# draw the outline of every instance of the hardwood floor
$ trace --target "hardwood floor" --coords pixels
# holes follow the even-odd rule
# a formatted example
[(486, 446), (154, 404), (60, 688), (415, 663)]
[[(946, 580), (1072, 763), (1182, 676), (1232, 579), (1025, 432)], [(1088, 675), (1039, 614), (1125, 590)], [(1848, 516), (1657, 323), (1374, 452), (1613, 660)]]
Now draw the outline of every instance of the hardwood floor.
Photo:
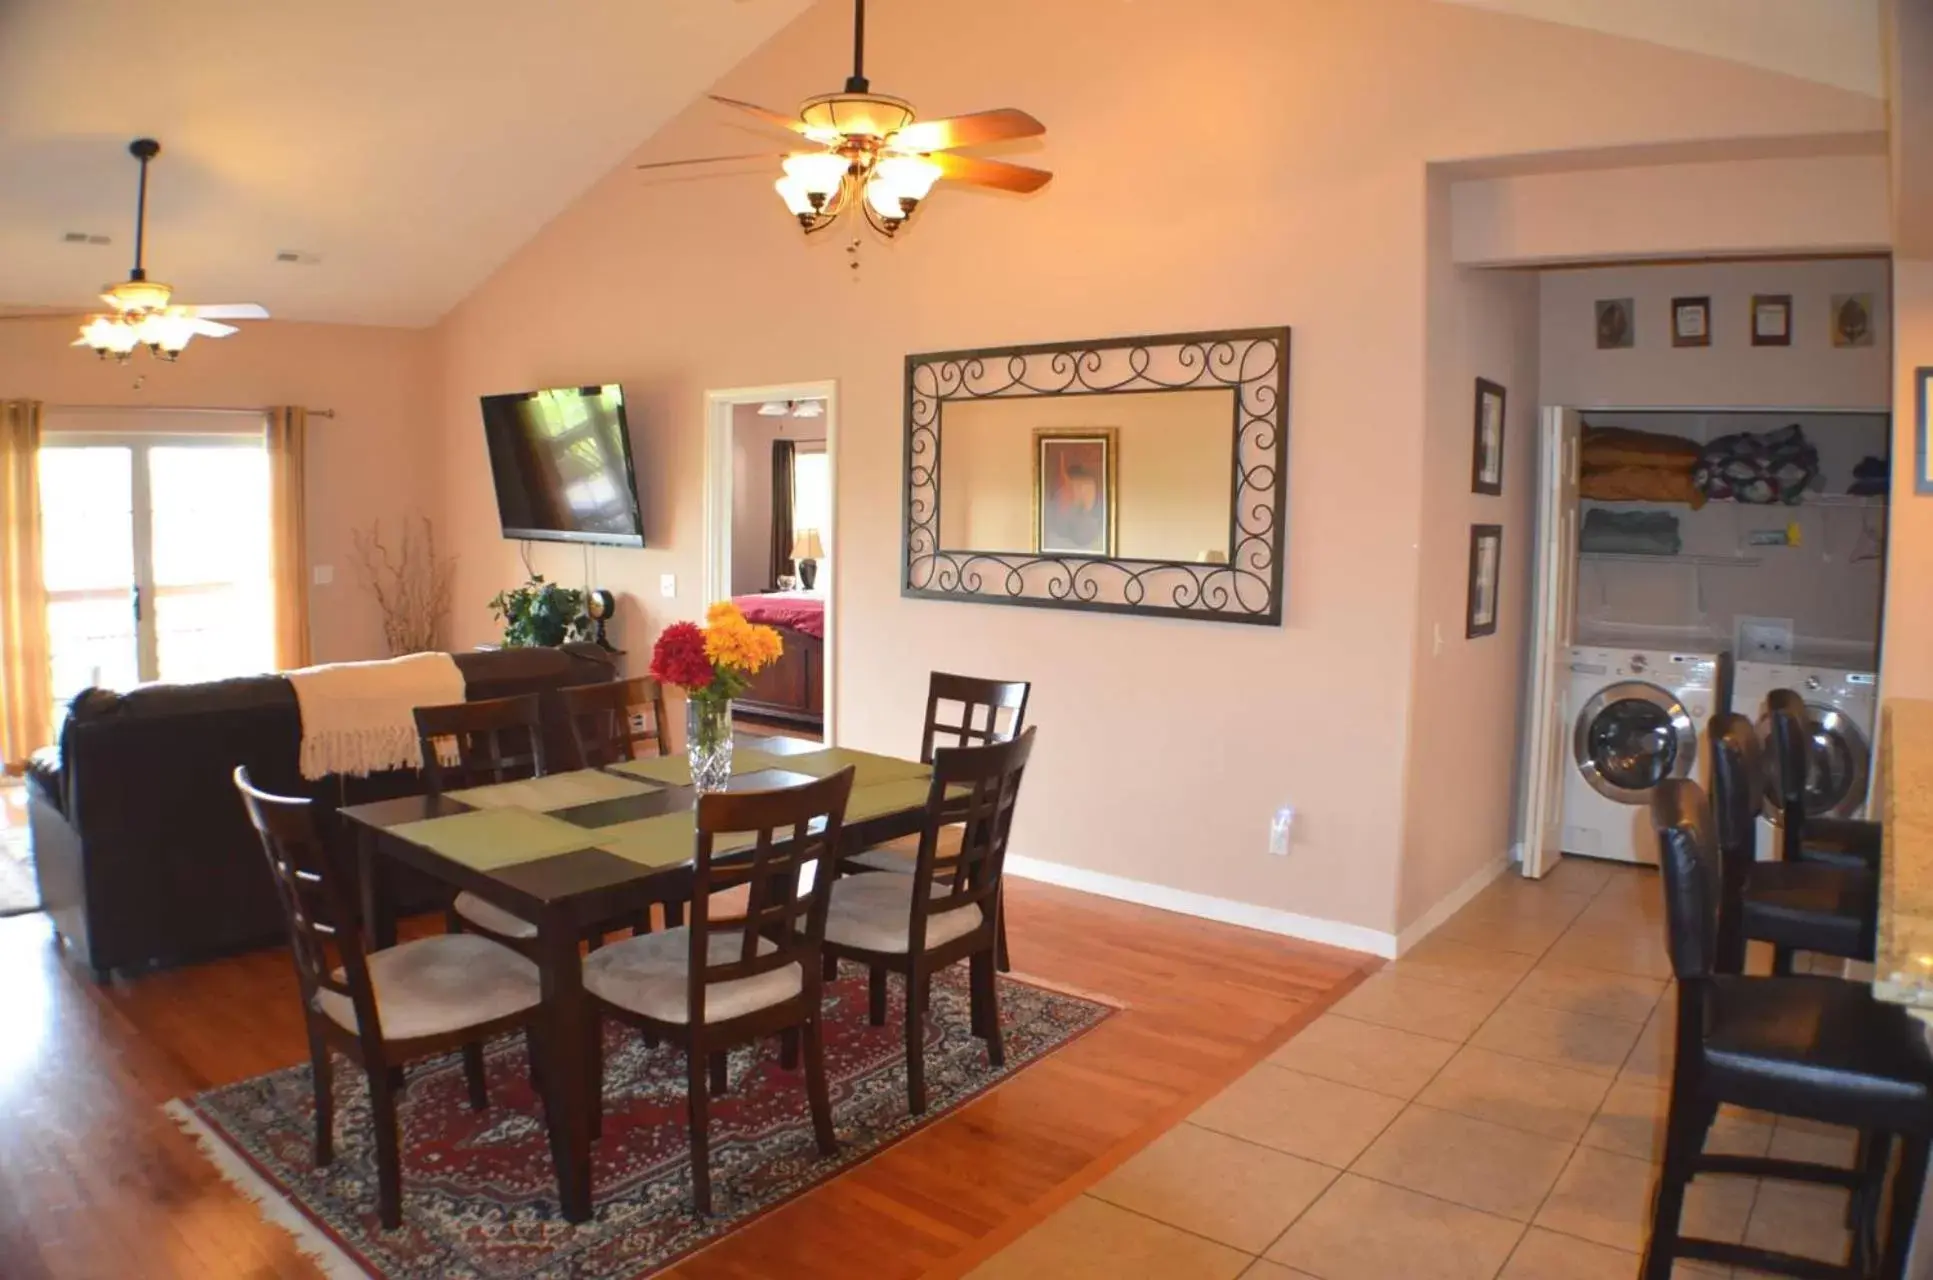
[[(1085, 1038), (851, 1172), (744, 1228), (666, 1274), (686, 1277), (907, 1278), (960, 1273), (1024, 1231), (1248, 1068), (1381, 963), (1371, 958), (1015, 880), (1008, 907), (1015, 971), (1128, 1006)], [(306, 1051), (288, 954), (272, 950), (99, 988), (61, 958), (44, 916), (0, 919), (0, 1276), (13, 1280), (311, 1277), (317, 1274), (288, 1237), (227, 1185), (159, 1108), (166, 1100), (301, 1061)]]

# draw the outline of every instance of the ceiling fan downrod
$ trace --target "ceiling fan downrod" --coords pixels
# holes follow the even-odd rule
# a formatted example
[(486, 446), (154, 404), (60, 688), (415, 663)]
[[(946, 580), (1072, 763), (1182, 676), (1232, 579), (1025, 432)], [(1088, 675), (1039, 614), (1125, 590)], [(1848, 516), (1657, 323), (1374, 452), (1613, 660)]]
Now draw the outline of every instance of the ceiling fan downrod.
[(846, 82), (845, 92), (852, 94), (865, 94), (870, 92), (869, 82), (863, 74), (865, 0), (855, 0), (854, 37), (854, 60), (853, 73)]
[(160, 144), (155, 139), (143, 138), (132, 142), (128, 149), (140, 164), (135, 231), (135, 260), (130, 276), (131, 281), (140, 282), (146, 280), (144, 265), (145, 212), (147, 195), (149, 162), (159, 154)]

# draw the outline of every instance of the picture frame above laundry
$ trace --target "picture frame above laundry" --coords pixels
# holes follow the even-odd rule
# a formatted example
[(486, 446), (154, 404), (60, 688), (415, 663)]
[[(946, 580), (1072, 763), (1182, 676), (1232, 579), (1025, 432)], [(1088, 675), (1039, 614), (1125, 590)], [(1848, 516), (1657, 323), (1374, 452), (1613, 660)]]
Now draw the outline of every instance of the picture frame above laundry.
[(1915, 398), (1915, 493), (1922, 496), (1933, 495), (1933, 450), (1929, 441), (1929, 401), (1933, 396), (1933, 367), (1921, 366), (1914, 370)]
[(1475, 381), (1475, 396), (1473, 430), (1472, 492), (1480, 495), (1501, 496), (1503, 489), (1506, 389), (1498, 383), (1479, 377)]

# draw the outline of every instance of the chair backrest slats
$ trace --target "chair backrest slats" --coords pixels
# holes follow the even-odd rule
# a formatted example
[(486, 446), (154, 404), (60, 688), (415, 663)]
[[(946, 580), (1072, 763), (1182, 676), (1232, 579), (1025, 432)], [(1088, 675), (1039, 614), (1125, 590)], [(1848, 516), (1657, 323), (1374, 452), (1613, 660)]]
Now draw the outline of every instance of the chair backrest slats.
[[(921, 762), (932, 764), (936, 749), (943, 747), (972, 747), (1013, 740), (1023, 731), (1030, 684), (1023, 681), (998, 681), (934, 671), (931, 675), (922, 735)], [(958, 719), (942, 718), (943, 714), (950, 716), (957, 705)]]
[[(816, 997), (820, 974), (818, 955), (823, 938), (832, 875), (855, 771), (850, 765), (827, 778), (801, 786), (768, 791), (724, 792), (701, 795), (697, 803), (693, 897), (688, 918), (690, 938), (688, 1008), (693, 1025), (703, 1022), (706, 988), (799, 964), (805, 972), (807, 995)], [(711, 896), (741, 886), (748, 890), (744, 916), (725, 920), (711, 919)], [(710, 936), (722, 928), (742, 930), (733, 956), (714, 961)], [(812, 868), (813, 890), (802, 897), (797, 889), (808, 867)], [(748, 849), (728, 839), (720, 849), (720, 837), (754, 836)]]
[[(995, 923), (994, 901), (999, 893), (1013, 818), (1024, 772), (1032, 751), (1036, 730), (1028, 728), (1012, 740), (983, 746), (943, 748), (935, 753), (925, 826), (921, 833), (914, 872), (911, 946), (923, 948), (927, 918), (968, 906), (980, 905), (983, 913), (982, 929), (992, 931)], [(949, 824), (960, 824), (962, 834), (956, 853), (940, 854), (940, 833)]]
[[(512, 697), (416, 708), (414, 712), (429, 794), (436, 795), (447, 790), (528, 779), (547, 773), (541, 719), (541, 698), (536, 693)], [(453, 762), (441, 743), (454, 741)]]
[[(665, 713), (662, 687), (654, 678), (638, 677), (624, 680), (563, 688), (560, 692), (572, 738), (577, 750), (579, 767), (598, 768), (636, 759), (642, 754), (665, 755)], [(642, 744), (650, 744), (648, 753), (639, 750)]]

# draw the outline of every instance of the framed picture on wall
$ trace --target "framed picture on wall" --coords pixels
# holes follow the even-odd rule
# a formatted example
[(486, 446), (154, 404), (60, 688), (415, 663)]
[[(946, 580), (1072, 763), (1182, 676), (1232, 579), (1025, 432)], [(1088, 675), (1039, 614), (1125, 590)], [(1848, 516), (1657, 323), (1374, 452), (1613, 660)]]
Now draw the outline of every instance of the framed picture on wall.
[(1792, 300), (1790, 295), (1753, 295), (1751, 302), (1751, 342), (1753, 346), (1789, 346), (1791, 341), (1791, 314)]
[(1635, 345), (1635, 301), (1631, 298), (1596, 300), (1595, 305), (1596, 344), (1598, 349), (1629, 349)]
[(1933, 395), (1933, 367), (1921, 366), (1914, 371), (1916, 415), (1915, 480), (1915, 493), (1922, 495), (1933, 494), (1933, 450), (1929, 450), (1929, 397)]
[(1502, 494), (1502, 483), (1506, 390), (1500, 385), (1482, 378), (1476, 378), (1473, 443), (1472, 492), (1495, 496)]
[(1868, 347), (1873, 345), (1874, 338), (1872, 318), (1873, 310), (1873, 296), (1869, 293), (1831, 294), (1831, 334), (1833, 347)]
[(1707, 347), (1711, 345), (1711, 313), (1709, 296), (1699, 297), (1680, 297), (1672, 299), (1672, 342), (1674, 347)]
[(1471, 525), (1467, 603), (1466, 638), (1474, 638), (1492, 635), (1497, 631), (1501, 556), (1502, 526), (1493, 524)]
[(1062, 430), (1042, 428), (1034, 430), (1034, 550), (1039, 553), (1114, 557), (1118, 547), (1117, 430), (1112, 428)]

